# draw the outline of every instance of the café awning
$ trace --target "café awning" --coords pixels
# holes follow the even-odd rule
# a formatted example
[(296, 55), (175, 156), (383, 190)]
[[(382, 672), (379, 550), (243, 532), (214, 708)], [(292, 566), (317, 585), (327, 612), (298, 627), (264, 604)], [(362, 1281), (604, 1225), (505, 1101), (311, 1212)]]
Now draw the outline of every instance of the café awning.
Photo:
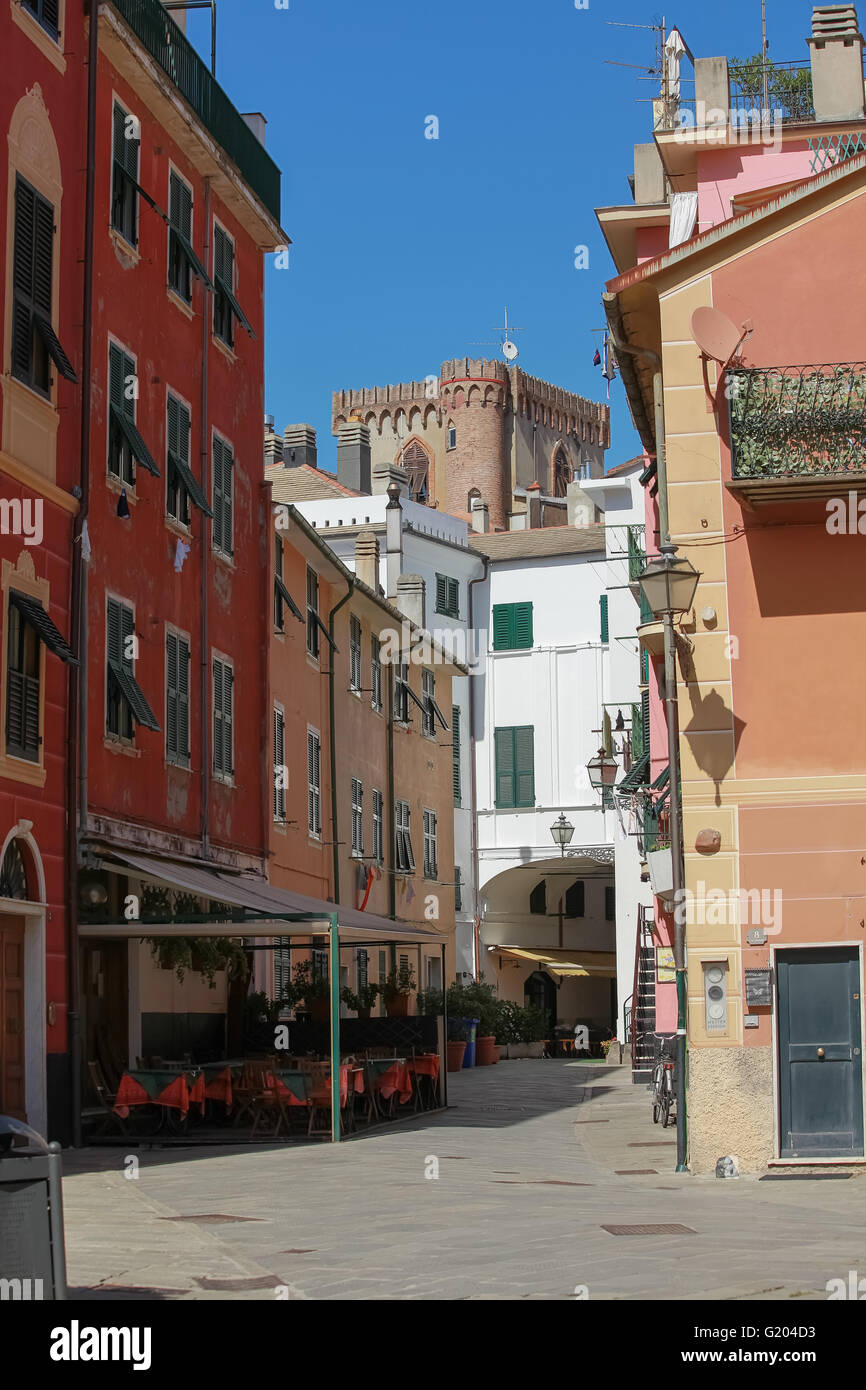
[(496, 946), (488, 949), (503, 956), (534, 963), (547, 971), (564, 979), (585, 977), (616, 978), (616, 957), (613, 953), (551, 948), (547, 950), (507, 946)]
[(335, 914), (341, 942), (390, 942), (408, 944), (443, 944), (444, 936), (436, 931), (310, 897), (272, 885), (258, 877), (230, 873), (224, 870), (112, 848), (101, 853), (101, 867), (111, 872), (131, 869), (137, 877), (255, 914), (252, 918), (236, 922), (173, 923), (143, 923), (137, 919), (115, 923), (80, 923), (79, 935), (106, 938), (140, 937), (143, 932), (165, 936), (309, 936), (313, 922), (327, 923)]

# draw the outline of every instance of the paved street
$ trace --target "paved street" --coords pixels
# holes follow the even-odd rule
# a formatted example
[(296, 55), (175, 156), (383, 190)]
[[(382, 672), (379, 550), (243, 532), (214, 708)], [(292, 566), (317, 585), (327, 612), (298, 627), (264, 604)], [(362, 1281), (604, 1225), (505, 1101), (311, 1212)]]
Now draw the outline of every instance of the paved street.
[[(450, 1111), (438, 1117), (403, 1123), (335, 1147), (282, 1145), (129, 1150), (141, 1160), (138, 1179), (125, 1178), (126, 1150), (103, 1148), (65, 1155), (65, 1197), (71, 1297), (200, 1299), (326, 1299), (567, 1299), (585, 1284), (590, 1299), (824, 1299), (826, 1280), (866, 1271), (866, 1221), (863, 1214), (865, 1173), (841, 1179), (722, 1180), (674, 1174), (674, 1134), (652, 1125), (647, 1091), (632, 1086), (627, 1068), (525, 1059), (450, 1077)], [(691, 1233), (613, 1235), (606, 1225), (684, 1224)], [(439, 1179), (424, 1176), (437, 1158)]]

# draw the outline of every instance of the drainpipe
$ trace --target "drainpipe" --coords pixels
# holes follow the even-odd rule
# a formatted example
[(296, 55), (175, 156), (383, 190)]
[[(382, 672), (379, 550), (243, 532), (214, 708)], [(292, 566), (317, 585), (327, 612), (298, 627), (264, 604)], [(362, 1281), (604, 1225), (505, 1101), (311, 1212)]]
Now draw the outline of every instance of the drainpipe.
[[(201, 723), (201, 829), (202, 857), (206, 862), (210, 856), (209, 831), (210, 773), (210, 686), (208, 645), (209, 625), (209, 547), (207, 537), (207, 517), (202, 513), (201, 568), (200, 673)], [(207, 498), (208, 478), (208, 437), (209, 335), (212, 312), (209, 287), (203, 283), (202, 322), (201, 436), (201, 474), (203, 495)], [(211, 179), (205, 177), (203, 214), (204, 220), (204, 267), (209, 265), (210, 238)]]
[[(388, 876), (389, 880), (389, 916), (394, 921), (396, 917), (396, 865), (394, 861), (394, 850), (396, 838), (395, 813), (395, 775), (394, 752), (394, 670), (393, 663), (389, 662), (387, 667), (388, 675), (388, 720), (387, 743), (389, 809), (388, 814), (389, 836), (389, 856), (392, 866)], [(393, 947), (391, 953), (393, 965), (394, 952)]]
[(335, 703), (335, 652), (334, 635), (336, 614), (350, 599), (354, 590), (355, 578), (353, 574), (348, 580), (347, 592), (337, 604), (330, 610), (329, 623), (330, 646), (328, 675), (329, 683), (329, 741), (333, 854), (333, 898), (337, 905), (340, 901), (339, 840), (338, 827), (336, 770)]
[[(474, 673), (470, 667), (469, 684), (470, 771), (471, 817), (471, 846), (473, 873), (473, 973), (477, 980), (480, 968), (479, 868), (477, 814), (476, 753), (475, 726), (475, 698)], [(489, 556), (481, 556), (483, 567), (482, 574), (469, 581), (467, 586), (468, 600), (467, 623), (471, 641), (474, 641), (473, 604), (473, 586), (487, 581), (489, 569)]]
[(71, 647), (80, 664), (69, 671), (66, 844), (68, 881), (67, 934), (68, 1041), (72, 1145), (81, 1148), (81, 1077), (82, 1061), (78, 921), (78, 870), (79, 836), (87, 827), (87, 676), (87, 568), (82, 556), (81, 539), (89, 508), (92, 372), (93, 288), (98, 57), (98, 2), (91, 0), (89, 29), (84, 257), (83, 262), (82, 372), (80, 435), (80, 508), (73, 523), (70, 609)]

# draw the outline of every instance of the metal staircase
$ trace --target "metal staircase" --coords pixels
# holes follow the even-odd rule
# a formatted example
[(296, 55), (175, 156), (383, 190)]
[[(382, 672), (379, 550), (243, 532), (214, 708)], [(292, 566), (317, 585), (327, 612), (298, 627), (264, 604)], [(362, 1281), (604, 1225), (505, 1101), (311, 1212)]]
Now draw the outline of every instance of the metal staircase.
[(632, 1080), (634, 1084), (650, 1084), (652, 1080), (656, 1018), (656, 984), (655, 951), (652, 938), (652, 920), (649, 910), (639, 906), (633, 994), (628, 1019), (628, 1038), (631, 1048)]

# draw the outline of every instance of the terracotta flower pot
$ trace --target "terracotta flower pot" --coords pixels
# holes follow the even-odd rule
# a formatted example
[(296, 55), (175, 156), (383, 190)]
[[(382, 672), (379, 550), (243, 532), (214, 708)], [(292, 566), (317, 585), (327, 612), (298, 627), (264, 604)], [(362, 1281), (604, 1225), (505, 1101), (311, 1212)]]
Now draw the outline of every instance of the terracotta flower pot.
[(385, 1000), (386, 1014), (387, 1017), (406, 1017), (408, 1014), (409, 994), (399, 994)]
[(456, 1072), (462, 1070), (463, 1059), (466, 1047), (465, 1041), (447, 1041), (447, 1070), (450, 1072)]
[(476, 1066), (492, 1065), (498, 1061), (498, 1053), (494, 1036), (490, 1035), (476, 1038)]

